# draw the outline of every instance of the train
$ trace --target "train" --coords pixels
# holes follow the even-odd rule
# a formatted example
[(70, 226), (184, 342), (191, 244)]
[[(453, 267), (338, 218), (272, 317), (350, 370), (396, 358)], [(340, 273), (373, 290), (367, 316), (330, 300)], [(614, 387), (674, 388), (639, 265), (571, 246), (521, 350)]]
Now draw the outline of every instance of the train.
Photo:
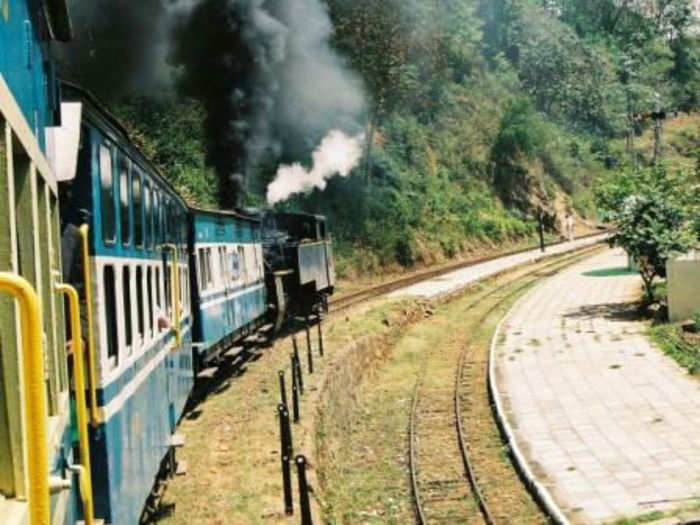
[(0, 46), (11, 51), (0, 63), (0, 209), (0, 524), (139, 523), (158, 476), (174, 467), (174, 450), (182, 444), (175, 430), (195, 387), (230, 349), (269, 341), (295, 319), (319, 316), (335, 286), (332, 240), (324, 216), (255, 209), (207, 210), (191, 207), (131, 140), (126, 129), (89, 91), (56, 77), (48, 51), (48, 41), (71, 38), (69, 10), (63, 0), (7, 0), (0, 7)]

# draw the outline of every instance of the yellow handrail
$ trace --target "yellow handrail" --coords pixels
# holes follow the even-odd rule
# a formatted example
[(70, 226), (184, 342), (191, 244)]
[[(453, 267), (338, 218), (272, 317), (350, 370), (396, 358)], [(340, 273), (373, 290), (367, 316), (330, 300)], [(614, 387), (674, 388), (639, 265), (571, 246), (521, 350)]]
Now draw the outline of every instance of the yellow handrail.
[(89, 248), (89, 226), (85, 224), (79, 228), (82, 241), (82, 251), (83, 273), (85, 296), (88, 334), (87, 339), (89, 362), (90, 392), (90, 405), (91, 423), (94, 428), (99, 424), (99, 417), (97, 401), (97, 370), (94, 337), (93, 316), (92, 283), (90, 267)]
[(28, 476), (29, 484), (28, 491), (29, 523), (33, 525), (50, 525), (49, 474), (47, 444), (47, 411), (46, 388), (44, 380), (44, 354), (42, 346), (42, 336), (43, 332), (39, 299), (31, 284), (19, 275), (0, 271), (0, 291), (13, 295), (19, 303), (22, 341), (24, 387), (26, 392), (24, 416), (27, 435), (26, 451), (28, 463)]
[(180, 313), (180, 299), (179, 260), (179, 255), (177, 246), (174, 244), (164, 244), (163, 249), (169, 249), (173, 251), (173, 265), (171, 273), (171, 291), (173, 307), (173, 325), (175, 332), (175, 348), (179, 348), (181, 344)]
[(78, 427), (80, 447), (80, 460), (83, 468), (80, 474), (80, 490), (83, 502), (83, 512), (86, 525), (93, 525), (93, 498), (92, 494), (90, 452), (88, 433), (88, 426), (85, 393), (84, 353), (82, 338), (82, 331), (80, 321), (80, 307), (78, 294), (74, 287), (64, 284), (56, 284), (56, 290), (60, 293), (64, 294), (69, 298), (73, 355), (74, 353), (75, 389)]

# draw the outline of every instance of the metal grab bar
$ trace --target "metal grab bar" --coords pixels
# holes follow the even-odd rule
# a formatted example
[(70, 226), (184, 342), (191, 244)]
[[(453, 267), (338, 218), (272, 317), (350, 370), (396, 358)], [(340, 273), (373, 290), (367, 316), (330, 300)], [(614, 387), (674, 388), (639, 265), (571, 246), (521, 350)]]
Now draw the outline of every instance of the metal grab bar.
[(90, 404), (91, 424), (95, 429), (99, 423), (99, 415), (97, 401), (97, 370), (94, 337), (93, 314), (92, 282), (91, 277), (89, 253), (89, 226), (85, 224), (79, 228), (82, 243), (83, 275), (86, 307), (87, 323), (88, 332), (87, 337), (87, 341), (89, 361), (90, 395)]
[(173, 307), (173, 325), (175, 332), (175, 344), (173, 349), (179, 348), (181, 344), (180, 309), (180, 290), (179, 267), (179, 254), (177, 246), (174, 244), (164, 244), (161, 248), (172, 250), (173, 254), (173, 259), (171, 275), (171, 292)]
[(0, 291), (14, 296), (19, 303), (20, 315), (24, 387), (26, 391), (24, 416), (27, 439), (26, 451), (28, 463), (28, 473), (29, 485), (28, 490), (29, 524), (34, 525), (50, 525), (49, 468), (47, 445), (47, 411), (46, 388), (44, 380), (44, 354), (42, 346), (42, 336), (43, 332), (40, 305), (38, 295), (29, 282), (17, 274), (0, 271)]
[(83, 512), (86, 525), (93, 525), (93, 496), (91, 480), (91, 473), (90, 452), (88, 432), (88, 424), (85, 391), (84, 353), (80, 320), (80, 307), (78, 293), (74, 287), (64, 284), (56, 284), (56, 291), (65, 295), (69, 298), (73, 354), (74, 352), (75, 389), (80, 450), (80, 460), (82, 467), (79, 471), (80, 481), (80, 491), (83, 502)]

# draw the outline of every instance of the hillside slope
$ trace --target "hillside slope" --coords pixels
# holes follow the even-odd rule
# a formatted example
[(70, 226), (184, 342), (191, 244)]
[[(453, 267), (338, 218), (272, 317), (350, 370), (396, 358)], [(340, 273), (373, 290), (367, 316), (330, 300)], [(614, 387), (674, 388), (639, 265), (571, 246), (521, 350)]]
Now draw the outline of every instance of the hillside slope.
[[(172, 22), (171, 85), (142, 93), (131, 84), (117, 95), (115, 84), (107, 94), (140, 142), (191, 201), (204, 205), (265, 206), (266, 189), (281, 163), (310, 163), (311, 153), (329, 129), (309, 126), (308, 122), (364, 131), (365, 149), (360, 162), (348, 176), (331, 178), (324, 189), (293, 196), (276, 207), (327, 214), (336, 239), (340, 270), (348, 275), (439, 262), (472, 250), (534, 238), (541, 215), (554, 236), (567, 213), (575, 213), (582, 228), (597, 217), (590, 191), (601, 173), (631, 162), (624, 139), (633, 134), (641, 163), (648, 162), (651, 146), (649, 124), (640, 124), (636, 116), (655, 110), (694, 112), (700, 107), (699, 46), (687, 0), (663, 1), (664, 8), (650, 18), (618, 1), (536, 0), (301, 0), (306, 18), (275, 0), (265, 2), (202, 0)], [(698, 148), (697, 113), (672, 119), (665, 126), (669, 163), (691, 169)], [(75, 63), (83, 64), (116, 48), (114, 27), (100, 41), (100, 17), (75, 30), (91, 37), (90, 53)], [(364, 99), (351, 116), (315, 115), (304, 109), (357, 96), (361, 84)], [(335, 85), (310, 72), (327, 61), (333, 69)], [(157, 9), (160, 0), (148, 0), (149, 9), (166, 17), (172, 10)], [(277, 24), (265, 31), (258, 22), (264, 19)], [(305, 39), (327, 50), (303, 48)], [(257, 14), (255, 20), (246, 18), (247, 8)], [(300, 91), (291, 102), (284, 94)], [(265, 145), (255, 142), (263, 130)], [(78, 79), (90, 87), (91, 77)]]

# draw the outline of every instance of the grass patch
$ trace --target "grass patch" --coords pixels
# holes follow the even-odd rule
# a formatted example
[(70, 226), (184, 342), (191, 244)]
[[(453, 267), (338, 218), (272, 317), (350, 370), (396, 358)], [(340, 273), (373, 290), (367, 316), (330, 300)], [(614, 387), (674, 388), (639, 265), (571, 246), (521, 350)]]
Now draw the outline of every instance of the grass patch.
[(663, 519), (665, 516), (664, 512), (656, 510), (641, 515), (635, 518), (624, 518), (619, 520), (615, 522), (615, 525), (636, 525), (644, 523), (649, 523)]
[(679, 324), (662, 324), (651, 327), (649, 333), (653, 341), (669, 356), (678, 362), (678, 364), (687, 369), (690, 374), (696, 376), (700, 375), (700, 347), (687, 343), (682, 336), (682, 329)]

